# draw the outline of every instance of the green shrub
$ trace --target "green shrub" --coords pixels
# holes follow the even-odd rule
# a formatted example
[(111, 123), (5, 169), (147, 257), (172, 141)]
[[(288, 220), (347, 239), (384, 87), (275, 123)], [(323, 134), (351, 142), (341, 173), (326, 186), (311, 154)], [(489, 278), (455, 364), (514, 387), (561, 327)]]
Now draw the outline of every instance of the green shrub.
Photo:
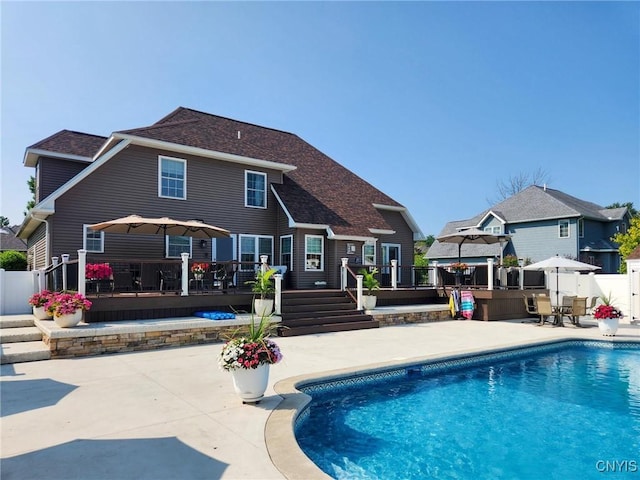
[(8, 250), (10, 251), (0, 252), (0, 268), (4, 269), (7, 271), (25, 271), (27, 268), (27, 259), (25, 254), (14, 250)]

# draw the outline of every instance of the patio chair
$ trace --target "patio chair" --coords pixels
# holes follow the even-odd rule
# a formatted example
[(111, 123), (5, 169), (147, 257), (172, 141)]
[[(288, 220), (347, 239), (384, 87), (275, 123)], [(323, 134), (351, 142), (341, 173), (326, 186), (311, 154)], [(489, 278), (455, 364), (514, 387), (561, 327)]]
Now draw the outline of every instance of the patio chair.
[(531, 296), (527, 295), (523, 295), (525, 306), (527, 313), (528, 313), (533, 316), (533, 315), (537, 316), (538, 314), (536, 298), (535, 294)]
[(158, 270), (159, 282), (159, 291), (170, 290), (177, 290), (180, 282), (181, 275), (172, 270)]
[(563, 318), (565, 315), (570, 318), (571, 322), (574, 326), (581, 327), (579, 321), (579, 317), (586, 315), (587, 309), (587, 297), (572, 297), (572, 304), (569, 311), (563, 312)]
[(539, 325), (544, 325), (547, 318), (553, 316), (554, 318), (554, 324), (555, 322), (555, 314), (552, 307), (550, 297), (541, 295), (536, 298), (536, 303), (538, 315), (540, 316), (540, 320)]

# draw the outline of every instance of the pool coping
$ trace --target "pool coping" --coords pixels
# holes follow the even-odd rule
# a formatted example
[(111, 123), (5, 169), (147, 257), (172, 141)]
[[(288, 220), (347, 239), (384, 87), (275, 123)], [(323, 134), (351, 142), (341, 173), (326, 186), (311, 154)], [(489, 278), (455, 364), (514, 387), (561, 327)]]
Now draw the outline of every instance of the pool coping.
[(465, 349), (452, 352), (435, 354), (394, 361), (381, 362), (358, 367), (350, 367), (311, 374), (305, 374), (284, 379), (276, 383), (273, 389), (283, 399), (273, 410), (267, 419), (265, 426), (265, 443), (272, 462), (284, 477), (291, 480), (322, 480), (333, 479), (307, 457), (298, 444), (294, 432), (296, 420), (312, 397), (296, 388), (304, 384), (329, 381), (356, 375), (360, 376), (381, 371), (405, 368), (419, 364), (461, 359), (467, 357), (485, 354), (498, 353), (515, 349), (549, 345), (565, 342), (633, 343), (640, 343), (623, 337), (594, 338), (585, 336), (561, 336), (553, 339), (534, 341), (520, 341), (507, 343), (488, 348)]

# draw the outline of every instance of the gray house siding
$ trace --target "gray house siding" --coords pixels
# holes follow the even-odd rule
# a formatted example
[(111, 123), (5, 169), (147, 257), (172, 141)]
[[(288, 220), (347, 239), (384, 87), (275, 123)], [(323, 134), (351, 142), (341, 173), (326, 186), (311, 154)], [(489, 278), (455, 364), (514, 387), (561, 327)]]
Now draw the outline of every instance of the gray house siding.
[[(276, 237), (276, 200), (269, 191), (266, 209), (244, 207), (244, 166), (227, 162), (191, 156), (177, 155), (172, 152), (159, 152), (142, 147), (132, 146), (112, 159), (56, 200), (56, 213), (50, 218), (54, 229), (53, 236), (52, 255), (68, 253), (75, 257), (77, 249), (82, 247), (82, 226), (133, 214), (152, 217), (166, 216), (178, 219), (196, 219), (228, 229), (235, 234), (270, 235)], [(156, 258), (164, 254), (164, 240), (162, 235), (152, 236), (105, 234), (105, 245), (104, 256), (116, 258), (131, 255), (132, 250), (137, 258), (147, 259)], [(160, 198), (158, 194), (158, 155), (185, 159), (187, 163), (187, 200)], [(209, 249), (193, 248), (194, 260), (208, 260)], [(279, 172), (267, 171), (267, 183), (281, 178)]]
[(560, 238), (558, 234), (559, 229), (557, 220), (546, 220), (544, 221), (509, 225), (508, 230), (512, 236), (510, 244), (505, 253), (515, 253), (521, 258), (529, 259), (533, 262), (540, 261), (556, 254), (573, 258), (577, 258), (577, 237), (578, 233), (576, 220), (572, 218), (569, 222), (569, 238)]
[(89, 163), (59, 159), (60, 158), (41, 157), (38, 163), (36, 183), (36, 203), (41, 201), (88, 166)]
[(381, 243), (397, 243), (401, 245), (401, 258), (399, 264), (401, 268), (399, 273), (398, 282), (403, 285), (412, 285), (411, 270), (413, 263), (414, 246), (413, 233), (407, 223), (399, 212), (382, 210), (380, 212), (386, 221), (393, 229), (396, 233), (392, 236), (388, 235), (382, 235), (377, 243), (377, 263), (381, 264), (382, 256)]

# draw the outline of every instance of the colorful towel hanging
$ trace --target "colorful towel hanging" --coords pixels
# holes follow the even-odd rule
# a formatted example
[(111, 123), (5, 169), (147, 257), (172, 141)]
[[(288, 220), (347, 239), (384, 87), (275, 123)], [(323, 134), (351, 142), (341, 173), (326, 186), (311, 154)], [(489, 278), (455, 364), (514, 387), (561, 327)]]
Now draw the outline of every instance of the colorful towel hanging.
[(473, 316), (474, 311), (475, 307), (475, 301), (473, 295), (471, 291), (466, 290), (461, 292), (461, 311), (463, 317), (470, 320)]

